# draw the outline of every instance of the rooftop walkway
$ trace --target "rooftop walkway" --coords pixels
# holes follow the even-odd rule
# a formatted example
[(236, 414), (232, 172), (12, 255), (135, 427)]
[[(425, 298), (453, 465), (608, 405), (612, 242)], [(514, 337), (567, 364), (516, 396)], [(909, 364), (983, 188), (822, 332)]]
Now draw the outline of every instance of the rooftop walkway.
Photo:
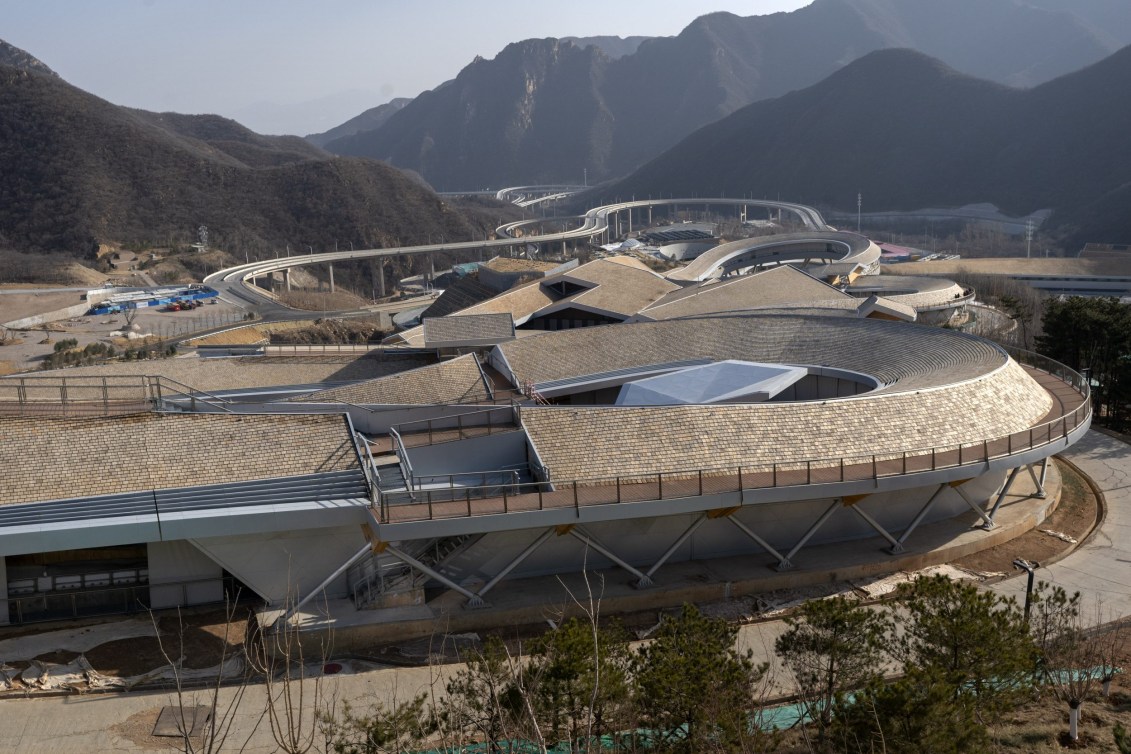
[[(552, 490), (545, 484), (496, 485), (450, 490), (382, 493), (377, 517), (381, 524), (393, 524), (504, 515), (654, 501), (677, 500), (745, 491), (869, 481), (941, 470), (985, 466), (995, 459), (1003, 459), (1063, 440), (1087, 422), (1089, 414), (1083, 394), (1056, 376), (1027, 365), (1024, 369), (1051, 395), (1052, 405), (1048, 412), (1028, 429), (977, 442), (902, 452), (723, 468), (689, 470), (581, 480), (554, 480)], [(494, 428), (487, 426), (463, 430), (485, 434)], [(441, 441), (443, 437), (431, 437), (429, 441)]]

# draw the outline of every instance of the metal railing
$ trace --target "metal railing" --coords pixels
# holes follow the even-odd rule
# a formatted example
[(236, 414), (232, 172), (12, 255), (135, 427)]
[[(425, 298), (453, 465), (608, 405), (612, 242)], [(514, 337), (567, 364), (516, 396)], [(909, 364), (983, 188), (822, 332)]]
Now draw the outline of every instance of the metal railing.
[(1035, 352), (1008, 346), (1001, 346), (1013, 359), (1019, 363), (1046, 373), (1066, 383), (1080, 393), (1086, 403), (1090, 400), (1091, 394), (1090, 383), (1084, 376), (1063, 364), (1041, 354)]
[(354, 431), (354, 443), (361, 456), (361, 464), (366, 480), (366, 485), (369, 492), (369, 500), (375, 503), (380, 492), (380, 474), (366, 437), (359, 432)]
[(120, 415), (165, 409), (183, 403), (188, 410), (197, 410), (199, 402), (225, 412), (230, 401), (163, 376), (136, 375), (112, 376), (20, 376), (0, 379), (0, 416), (45, 417), (61, 418)]
[(20, 597), (53, 592), (62, 592), (148, 583), (148, 570), (144, 568), (127, 568), (85, 573), (51, 575), (11, 580), (7, 582), (7, 592), (9, 597)]
[(413, 468), (408, 456), (406, 448), (402, 439), (396, 428), (390, 427), (389, 434), (393, 441), (393, 449), (398, 459), (401, 471), (411, 495), (413, 474)]
[(411, 486), (412, 490), (425, 491), (432, 493), (438, 493), (444, 490), (461, 490), (465, 487), (483, 488), (494, 487), (501, 490), (505, 488), (516, 489), (521, 482), (521, 470), (528, 468), (525, 463), (520, 466), (505, 466), (495, 470), (467, 472), (457, 472), (449, 474), (420, 475), (413, 478)]
[[(152, 607), (151, 591), (163, 590), (162, 608), (188, 605), (190, 588), (220, 584), (222, 588), (218, 599), (207, 602), (194, 602), (193, 604), (219, 604), (233, 601), (238, 593), (238, 586), (232, 577), (215, 578), (157, 584), (141, 583), (98, 589), (73, 589), (0, 599), (0, 610), (6, 611), (10, 626), (105, 615), (124, 614), (147, 611)], [(167, 594), (174, 589), (180, 592), (179, 600), (169, 600)]]
[(498, 484), (438, 490), (416, 489), (413, 493), (389, 492), (381, 494), (378, 513), (383, 523), (451, 518), (610, 504), (678, 499), (750, 490), (865, 481), (988, 463), (993, 460), (1040, 448), (1064, 439), (1089, 420), (1091, 414), (1088, 387), (1082, 375), (1040, 354), (1019, 351), (1012, 355), (1019, 361), (1056, 377), (1074, 388), (1084, 400), (1080, 405), (1058, 417), (1017, 432), (971, 442), (892, 452), (724, 467), (699, 468), (644, 474), (524, 483), (502, 486)]
[(504, 407), (493, 408), (402, 423), (390, 429), (390, 435), (396, 434), (403, 447), (420, 447), (461, 440), (518, 429), (521, 425), (521, 406), (513, 401), (507, 401), (508, 405)]

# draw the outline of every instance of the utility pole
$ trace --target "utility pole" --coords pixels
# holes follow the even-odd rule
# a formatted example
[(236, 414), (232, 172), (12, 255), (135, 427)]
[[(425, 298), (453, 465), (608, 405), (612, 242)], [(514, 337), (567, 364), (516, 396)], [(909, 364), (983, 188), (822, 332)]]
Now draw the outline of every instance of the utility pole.
[(861, 230), (861, 219), (862, 197), (862, 193), (858, 192), (857, 205), (858, 212), (857, 213), (857, 228), (858, 234)]

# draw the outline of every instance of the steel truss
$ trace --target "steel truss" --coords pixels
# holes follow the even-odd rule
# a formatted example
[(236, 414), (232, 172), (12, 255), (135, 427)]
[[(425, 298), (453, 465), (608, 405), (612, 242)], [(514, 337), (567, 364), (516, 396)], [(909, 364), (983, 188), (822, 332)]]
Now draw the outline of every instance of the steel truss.
[[(370, 549), (386, 552), (420, 573), (437, 581), (467, 598), (467, 608), (486, 607), (484, 597), (526, 559), (555, 536), (570, 536), (601, 555), (634, 577), (636, 588), (647, 588), (654, 585), (654, 576), (702, 525), (712, 519), (725, 519), (777, 561), (776, 570), (785, 571), (794, 568), (793, 559), (840, 508), (849, 509), (889, 543), (888, 552), (893, 555), (904, 552), (907, 540), (926, 518), (944, 492), (951, 488), (982, 521), (980, 528), (988, 531), (996, 527), (994, 519), (1023, 466), (1013, 468), (987, 511), (974, 502), (963, 488), (970, 478), (940, 484), (898, 537), (887, 530), (860, 505), (872, 494), (851, 495), (834, 499), (790, 549), (784, 555), (735, 515), (742, 507), (736, 506), (702, 512), (685, 528), (646, 571), (642, 571), (625, 560), (576, 523), (547, 528), (475, 592), (455, 582), (440, 570), (443, 563), (430, 567), (389, 544), (375, 541), (353, 557), (286, 614), (288, 618)], [(1040, 462), (1039, 473), (1032, 464), (1025, 465), (1036, 487), (1035, 497), (1044, 498), (1048, 461), (1047, 457)]]

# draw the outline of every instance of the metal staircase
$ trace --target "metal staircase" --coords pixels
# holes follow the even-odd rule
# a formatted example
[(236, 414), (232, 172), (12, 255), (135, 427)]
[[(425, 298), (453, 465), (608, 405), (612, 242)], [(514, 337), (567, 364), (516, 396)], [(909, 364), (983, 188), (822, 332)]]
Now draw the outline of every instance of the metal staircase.
[[(347, 581), (352, 600), (356, 609), (369, 609), (383, 606), (391, 600), (406, 598), (411, 602), (413, 593), (418, 593), (419, 601), (423, 599), (422, 590), (429, 579), (428, 575), (416, 571), (407, 564), (388, 553), (375, 553), (352, 566), (347, 572)], [(411, 542), (405, 545), (405, 552), (427, 567), (436, 570), (443, 570), (444, 565), (478, 541), (484, 535), (476, 534)]]

